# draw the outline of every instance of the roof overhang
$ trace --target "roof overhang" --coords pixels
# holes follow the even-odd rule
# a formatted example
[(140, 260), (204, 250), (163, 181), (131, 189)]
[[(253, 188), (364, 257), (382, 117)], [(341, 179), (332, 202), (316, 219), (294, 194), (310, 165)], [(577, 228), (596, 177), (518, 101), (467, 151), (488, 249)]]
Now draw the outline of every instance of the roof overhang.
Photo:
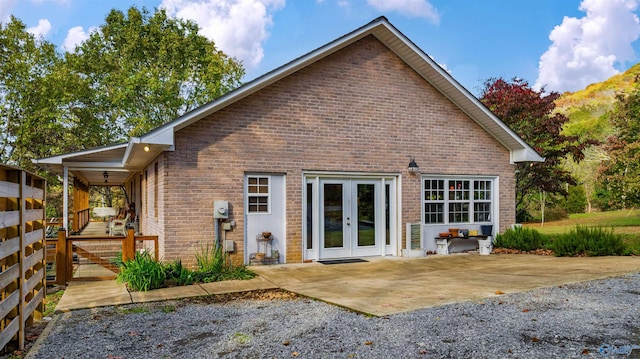
[(510, 162), (544, 162), (541, 156), (432, 59), (392, 25), (383, 16), (368, 24), (272, 71), (186, 114), (139, 137), (132, 137), (128, 143), (116, 144), (58, 156), (34, 160), (34, 163), (55, 173), (61, 174), (65, 166), (74, 174), (90, 185), (105, 185), (103, 171), (109, 172), (109, 185), (113, 176), (114, 185), (124, 183), (133, 173), (140, 170), (163, 151), (174, 150), (174, 136), (175, 132), (244, 98), (342, 49), (367, 36), (374, 36), (410, 66), (410, 67), (510, 151)]
[(142, 169), (151, 161), (164, 151), (172, 149), (172, 145), (157, 143), (142, 143), (139, 138), (134, 137), (127, 143), (122, 143), (104, 146), (66, 154), (33, 160), (36, 165), (52, 173), (63, 175), (66, 166), (68, 172), (90, 186), (113, 186), (125, 184), (134, 174)]

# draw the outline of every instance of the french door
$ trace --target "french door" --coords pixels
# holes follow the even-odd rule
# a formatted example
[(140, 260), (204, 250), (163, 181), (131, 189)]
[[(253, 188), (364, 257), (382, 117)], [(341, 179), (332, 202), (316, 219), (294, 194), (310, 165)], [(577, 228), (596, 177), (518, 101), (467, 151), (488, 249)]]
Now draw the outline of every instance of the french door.
[(381, 180), (353, 179), (320, 179), (319, 207), (320, 223), (319, 258), (332, 258), (380, 255), (385, 242), (385, 233), (382, 223), (384, 214), (380, 188)]

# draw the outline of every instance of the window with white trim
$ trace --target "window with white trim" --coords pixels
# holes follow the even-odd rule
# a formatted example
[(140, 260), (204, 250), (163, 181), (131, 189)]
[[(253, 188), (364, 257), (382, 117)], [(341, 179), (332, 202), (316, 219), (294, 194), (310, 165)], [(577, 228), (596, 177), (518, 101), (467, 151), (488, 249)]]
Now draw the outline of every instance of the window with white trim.
[(248, 213), (269, 213), (269, 205), (270, 201), (269, 194), (269, 176), (249, 176), (247, 179), (247, 185)]
[(424, 223), (429, 224), (462, 223), (471, 223), (490, 222), (493, 205), (493, 180), (484, 179), (462, 178), (426, 178), (423, 180), (424, 200)]
[(444, 185), (445, 181), (440, 179), (427, 179), (424, 181), (425, 193), (425, 223), (444, 223), (444, 202), (445, 198), (444, 191)]
[(474, 222), (489, 222), (491, 219), (491, 205), (492, 197), (491, 193), (492, 185), (492, 181), (486, 180), (475, 180), (474, 183)]

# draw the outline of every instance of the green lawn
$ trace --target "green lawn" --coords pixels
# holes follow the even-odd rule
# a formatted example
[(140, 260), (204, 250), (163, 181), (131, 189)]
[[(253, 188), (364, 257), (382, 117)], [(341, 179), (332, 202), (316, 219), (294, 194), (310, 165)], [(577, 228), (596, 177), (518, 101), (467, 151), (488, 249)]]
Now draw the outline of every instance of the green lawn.
[(539, 223), (530, 223), (524, 224), (524, 226), (534, 228), (544, 234), (551, 235), (564, 233), (574, 228), (578, 225), (583, 226), (613, 228), (614, 232), (621, 235), (626, 244), (640, 251), (640, 210), (619, 210), (621, 211), (599, 212), (579, 214), (572, 214), (569, 219), (559, 221), (547, 222), (542, 225)]

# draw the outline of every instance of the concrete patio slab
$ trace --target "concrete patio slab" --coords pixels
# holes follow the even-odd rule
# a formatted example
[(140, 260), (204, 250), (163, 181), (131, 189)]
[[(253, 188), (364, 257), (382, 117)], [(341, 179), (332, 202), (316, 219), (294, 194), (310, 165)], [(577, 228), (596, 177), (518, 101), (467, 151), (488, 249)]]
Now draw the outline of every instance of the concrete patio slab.
[(432, 256), (424, 258), (370, 258), (368, 262), (331, 265), (316, 263), (251, 267), (262, 277), (283, 289), (373, 315), (381, 316), (462, 301), (476, 300), (506, 293), (520, 292), (542, 287), (554, 286), (608, 277), (640, 271), (640, 257), (612, 257), (570, 258), (532, 255), (496, 255), (484, 256), (469, 254), (444, 256)]
[(90, 308), (103, 306), (127, 304), (131, 304), (131, 297), (125, 285), (114, 280), (106, 281), (72, 281), (67, 287), (62, 297), (56, 307), (56, 312), (65, 312), (76, 309)]
[(129, 292), (124, 284), (118, 283), (114, 280), (94, 281), (71, 281), (56, 308), (56, 312), (67, 312), (71, 310), (98, 307), (103, 306), (150, 302), (185, 298), (227, 293), (241, 292), (279, 288), (261, 277), (257, 277), (250, 280), (235, 280), (175, 287), (157, 289), (145, 292)]
[(181, 286), (157, 289), (144, 292), (130, 292), (132, 302), (135, 303), (149, 302), (194, 297), (208, 295), (207, 291), (198, 285), (191, 285), (187, 286)]
[(76, 309), (174, 299), (215, 294), (279, 288), (373, 315), (382, 316), (457, 302), (475, 300), (539, 288), (610, 277), (640, 271), (640, 257), (612, 257), (570, 258), (532, 255), (494, 255), (461, 254), (456, 255), (415, 258), (380, 257), (368, 258), (368, 262), (328, 265), (313, 263), (260, 266), (250, 267), (260, 276), (251, 280), (242, 281), (238, 280), (159, 289), (146, 292), (128, 292), (125, 285), (115, 281), (71, 282), (57, 306), (56, 312), (63, 312)]
[(227, 293), (251, 291), (256, 290), (277, 289), (277, 286), (261, 277), (256, 277), (249, 280), (233, 280), (218, 282), (199, 284), (209, 294), (223, 294)]

